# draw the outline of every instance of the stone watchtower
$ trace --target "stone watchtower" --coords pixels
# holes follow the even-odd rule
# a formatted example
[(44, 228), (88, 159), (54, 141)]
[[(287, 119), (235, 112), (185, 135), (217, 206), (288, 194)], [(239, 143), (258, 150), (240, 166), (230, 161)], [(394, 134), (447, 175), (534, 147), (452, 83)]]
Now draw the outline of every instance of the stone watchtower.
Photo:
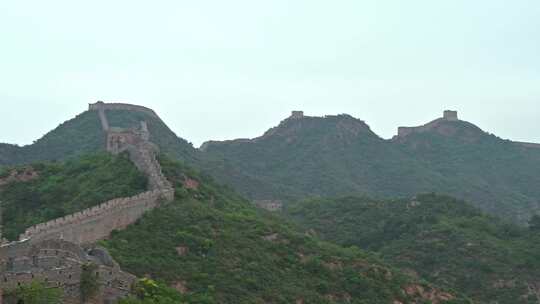
[(452, 121), (458, 121), (458, 112), (456, 111), (455, 111), (448, 110), (444, 111), (443, 117), (445, 120)]
[(291, 117), (289, 118), (296, 119), (300, 119), (304, 117), (304, 112), (302, 111), (292, 111)]

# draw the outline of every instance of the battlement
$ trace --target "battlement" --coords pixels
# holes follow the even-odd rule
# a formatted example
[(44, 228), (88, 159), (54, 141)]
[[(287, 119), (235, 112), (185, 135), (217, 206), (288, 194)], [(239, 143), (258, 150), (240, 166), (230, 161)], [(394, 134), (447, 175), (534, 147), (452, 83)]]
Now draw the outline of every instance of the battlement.
[(154, 117), (159, 118), (157, 114), (151, 109), (143, 106), (136, 105), (124, 103), (106, 103), (102, 101), (97, 102), (89, 105), (89, 111), (118, 110), (135, 111), (145, 113)]
[(114, 199), (93, 207), (72, 214), (30, 227), (25, 232), (19, 236), (19, 240), (29, 239), (32, 241), (48, 239), (61, 239), (78, 244), (88, 244), (107, 237), (110, 231), (124, 228), (128, 225), (134, 222), (145, 212), (156, 207), (159, 203), (160, 199), (166, 199), (162, 190), (154, 190), (141, 193), (131, 197), (121, 198)]

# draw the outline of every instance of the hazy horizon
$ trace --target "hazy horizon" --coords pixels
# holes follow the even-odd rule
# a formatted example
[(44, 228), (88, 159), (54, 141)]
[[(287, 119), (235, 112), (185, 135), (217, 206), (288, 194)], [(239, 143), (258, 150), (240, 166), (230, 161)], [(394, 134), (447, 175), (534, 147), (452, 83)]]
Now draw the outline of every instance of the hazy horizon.
[(420, 125), (440, 116), (445, 109), (458, 110), (461, 118), (503, 138), (519, 141), (540, 142), (537, 126), (540, 114), (540, 39), (540, 1), (454, 1), (445, 3), (428, 1), (298, 1), (199, 1), (195, 3), (176, 1), (155, 1), (151, 3), (135, 1), (96, 1), (84, 3), (63, 0), (0, 3), (0, 32), (4, 41), (0, 53), (0, 103), (2, 111), (0, 143), (29, 144), (64, 121), (87, 109), (87, 105), (98, 100), (123, 102), (143, 105), (154, 109), (177, 135), (199, 146), (203, 141), (256, 137), (289, 115), (291, 110), (303, 110), (309, 117), (346, 113), (363, 120), (381, 137), (389, 138), (397, 133), (397, 127)]

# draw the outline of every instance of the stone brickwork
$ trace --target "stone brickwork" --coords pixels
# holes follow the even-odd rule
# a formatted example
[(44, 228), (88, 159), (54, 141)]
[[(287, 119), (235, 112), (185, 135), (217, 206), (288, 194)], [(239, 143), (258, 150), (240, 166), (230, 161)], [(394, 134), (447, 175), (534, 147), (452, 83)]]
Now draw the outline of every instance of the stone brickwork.
[[(85, 250), (80, 246), (64, 240), (48, 240), (35, 243), (27, 241), (16, 242), (0, 247), (0, 290), (10, 291), (21, 285), (28, 284), (36, 280), (42, 282), (48, 287), (58, 287), (63, 289), (64, 293), (63, 303), (80, 303), (80, 280), (83, 265), (90, 263), (98, 266), (93, 274), (98, 281), (100, 289), (98, 300), (102, 303), (110, 303), (128, 295), (136, 277), (121, 270), (104, 249), (98, 248), (93, 248)], [(15, 298), (5, 298), (6, 304), (17, 303)]]
[[(66, 296), (64, 303), (80, 303), (79, 296), (81, 266), (91, 261), (98, 265), (98, 270), (95, 275), (100, 278), (101, 290), (97, 303), (109, 303), (128, 294), (131, 283), (136, 279), (132, 275), (122, 272), (105, 250), (95, 248), (87, 252), (80, 246), (90, 246), (97, 241), (108, 237), (113, 230), (120, 230), (135, 222), (146, 212), (158, 206), (161, 201), (170, 201), (174, 199), (174, 188), (164, 175), (156, 156), (158, 152), (158, 147), (149, 141), (150, 135), (146, 122), (142, 121), (139, 129), (123, 129), (110, 127), (106, 114), (107, 110), (123, 110), (144, 112), (159, 119), (153, 111), (144, 107), (126, 104), (98, 102), (89, 106), (89, 110), (98, 111), (102, 127), (106, 134), (106, 150), (113, 154), (127, 152), (134, 165), (147, 176), (149, 190), (131, 197), (117, 198), (85, 210), (30, 227), (18, 237), (20, 241), (0, 244), (0, 291), (26, 284), (36, 279), (44, 281), (51, 287), (62, 287)], [(0, 292), (0, 304), (3, 298)]]
[(131, 197), (115, 199), (85, 210), (30, 227), (24, 233), (20, 235), (19, 240), (30, 240), (31, 243), (49, 239), (62, 239), (77, 244), (90, 244), (105, 238), (114, 230), (120, 230), (135, 222), (139, 218), (147, 211), (157, 207), (163, 195), (160, 190), (153, 190)]

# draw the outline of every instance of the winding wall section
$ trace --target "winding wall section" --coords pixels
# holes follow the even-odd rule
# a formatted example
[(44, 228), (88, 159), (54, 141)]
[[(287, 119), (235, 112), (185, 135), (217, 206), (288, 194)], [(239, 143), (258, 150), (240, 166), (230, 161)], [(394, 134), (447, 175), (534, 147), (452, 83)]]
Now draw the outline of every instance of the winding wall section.
[(149, 135), (146, 123), (141, 122), (141, 129), (126, 129), (110, 128), (104, 110), (128, 110), (151, 111), (151, 115), (156, 115), (153, 111), (144, 107), (122, 104), (105, 104), (99, 102), (89, 106), (90, 110), (98, 111), (102, 126), (107, 135), (107, 151), (114, 154), (122, 153), (126, 150), (135, 166), (148, 177), (148, 185), (149, 191), (131, 197), (117, 198), (88, 209), (69, 215), (30, 227), (18, 238), (22, 240), (28, 240), (32, 243), (50, 239), (60, 239), (77, 244), (90, 244), (105, 238), (114, 230), (120, 230), (135, 222), (146, 212), (158, 206), (161, 200), (169, 201), (174, 199), (174, 189), (170, 183), (163, 174), (159, 163), (156, 158), (158, 147), (148, 141)]

